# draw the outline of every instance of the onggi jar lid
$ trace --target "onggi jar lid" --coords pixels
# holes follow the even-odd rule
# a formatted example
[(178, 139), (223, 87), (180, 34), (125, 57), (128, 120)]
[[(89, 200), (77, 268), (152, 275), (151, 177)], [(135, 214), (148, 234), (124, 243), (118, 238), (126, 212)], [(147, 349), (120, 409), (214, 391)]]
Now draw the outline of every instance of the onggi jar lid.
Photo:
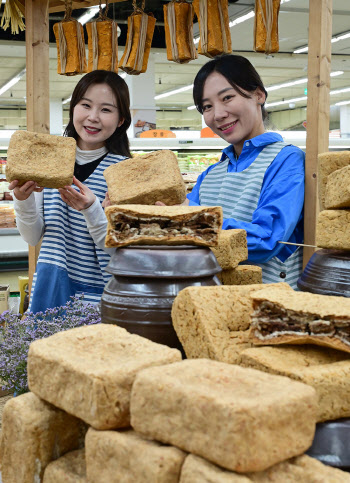
[(178, 278), (192, 278), (206, 276), (212, 276), (222, 271), (213, 252), (208, 247), (203, 247), (183, 245), (179, 246), (140, 245), (132, 245), (125, 247), (116, 249), (106, 269), (106, 271), (114, 275), (123, 276), (133, 276), (155, 278), (161, 277)]

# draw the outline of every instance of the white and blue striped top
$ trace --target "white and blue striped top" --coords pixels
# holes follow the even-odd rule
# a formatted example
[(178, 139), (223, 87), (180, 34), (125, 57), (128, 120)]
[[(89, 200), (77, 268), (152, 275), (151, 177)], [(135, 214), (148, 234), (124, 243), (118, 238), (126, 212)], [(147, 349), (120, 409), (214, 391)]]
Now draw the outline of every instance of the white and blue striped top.
[[(44, 234), (37, 265), (37, 270), (33, 279), (32, 295), (29, 310), (36, 312), (64, 304), (70, 297), (84, 292), (84, 302), (98, 303), (110, 276), (105, 270), (110, 258), (109, 254), (96, 246), (87, 228), (86, 222), (82, 213), (72, 208), (62, 201), (58, 189), (44, 189)], [(107, 190), (107, 185), (102, 172), (108, 167), (125, 159), (125, 157), (112, 154), (107, 154), (94, 171), (83, 183), (91, 189), (102, 204)]]

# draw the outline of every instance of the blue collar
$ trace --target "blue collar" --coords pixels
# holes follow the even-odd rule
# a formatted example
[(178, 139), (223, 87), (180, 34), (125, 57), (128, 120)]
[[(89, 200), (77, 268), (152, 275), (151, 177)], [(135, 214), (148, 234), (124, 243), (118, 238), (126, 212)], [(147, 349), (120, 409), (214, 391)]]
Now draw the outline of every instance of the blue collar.
[[(280, 142), (284, 140), (281, 135), (277, 133), (273, 132), (266, 132), (248, 140), (246, 141), (250, 141), (250, 146), (248, 147), (244, 144), (242, 152), (246, 149), (250, 149), (258, 147), (262, 147), (266, 146), (275, 142)], [(223, 149), (222, 154), (220, 161), (226, 160), (227, 156), (231, 161), (235, 159), (237, 160), (233, 145), (229, 145), (229, 146)]]

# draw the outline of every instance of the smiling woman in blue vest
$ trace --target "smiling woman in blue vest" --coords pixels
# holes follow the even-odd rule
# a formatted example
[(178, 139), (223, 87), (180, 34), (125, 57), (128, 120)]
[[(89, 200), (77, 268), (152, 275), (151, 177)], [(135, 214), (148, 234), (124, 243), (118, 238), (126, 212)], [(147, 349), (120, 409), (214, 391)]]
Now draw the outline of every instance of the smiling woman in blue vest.
[(221, 160), (200, 175), (195, 186), (186, 201), (189, 205), (222, 206), (224, 215), (223, 229), (243, 229), (247, 231), (248, 254), (248, 262), (262, 267), (264, 283), (284, 281), (296, 289), (296, 282), (302, 271), (302, 248), (292, 245), (282, 245), (279, 241), (298, 243), (303, 243), (304, 164), (305, 156), (302, 150), (292, 145), (285, 144), (279, 134), (265, 131), (264, 122), (266, 115), (264, 105), (267, 97), (267, 93), (258, 73), (249, 61), (243, 57), (234, 55), (225, 55), (214, 59), (203, 66), (195, 77), (193, 95), (197, 109), (203, 115), (205, 123), (217, 134), (231, 144), (222, 151)]

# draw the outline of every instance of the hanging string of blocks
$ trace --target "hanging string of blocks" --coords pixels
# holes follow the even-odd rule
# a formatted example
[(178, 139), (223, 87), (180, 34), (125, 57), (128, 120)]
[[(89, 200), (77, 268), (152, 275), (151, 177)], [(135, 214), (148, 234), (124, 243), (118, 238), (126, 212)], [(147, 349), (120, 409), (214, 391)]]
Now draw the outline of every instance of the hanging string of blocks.
[[(104, 12), (99, 0), (99, 17), (87, 23), (86, 28), (88, 40), (88, 63), (86, 62), (84, 32), (83, 25), (72, 17), (73, 0), (61, 0), (65, 8), (64, 20), (54, 24), (53, 29), (56, 41), (58, 56), (57, 72), (62, 75), (76, 75), (99, 69), (109, 70), (117, 72), (119, 68), (131, 76), (146, 72), (156, 21), (153, 13), (145, 13), (145, 0), (138, 6), (136, 0), (132, 0), (133, 12), (128, 18), (127, 38), (124, 52), (118, 65), (118, 27), (116, 21), (108, 18), (108, 0), (103, 0), (106, 5)], [(193, 40), (193, 18), (197, 16), (200, 37), (198, 48), (198, 54), (212, 58), (218, 55), (232, 52), (228, 10), (228, 0), (172, 0), (163, 6), (164, 18), (165, 41), (167, 52), (167, 60), (185, 64), (198, 57)], [(254, 39), (254, 51), (269, 53), (278, 51), (278, 17), (280, 0), (255, 0)], [(5, 30), (11, 25), (11, 33), (18, 33), (19, 29), (24, 31), (24, 0), (6, 0), (0, 26)], [(75, 0), (73, 5), (78, 8), (79, 2)]]

